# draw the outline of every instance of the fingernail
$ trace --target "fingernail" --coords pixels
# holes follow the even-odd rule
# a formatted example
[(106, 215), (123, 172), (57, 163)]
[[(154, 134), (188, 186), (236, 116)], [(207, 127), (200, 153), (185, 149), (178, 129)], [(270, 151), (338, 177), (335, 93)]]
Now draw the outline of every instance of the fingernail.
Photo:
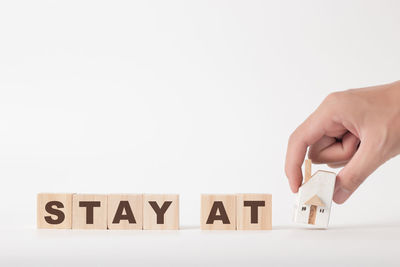
[(341, 188), (335, 192), (333, 199), (336, 203), (341, 204), (343, 203), (350, 197), (351, 193), (351, 192), (345, 189)]

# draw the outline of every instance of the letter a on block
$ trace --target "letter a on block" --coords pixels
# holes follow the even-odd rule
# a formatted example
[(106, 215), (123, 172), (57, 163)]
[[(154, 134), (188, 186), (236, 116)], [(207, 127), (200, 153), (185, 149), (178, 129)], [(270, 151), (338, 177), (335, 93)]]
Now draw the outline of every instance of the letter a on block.
[(73, 206), (72, 229), (107, 229), (107, 195), (100, 195), (74, 194), (73, 197)]
[(109, 194), (108, 197), (108, 229), (131, 229), (142, 230), (143, 226), (143, 194)]
[(271, 230), (272, 226), (272, 195), (268, 194), (237, 194), (237, 230)]
[(201, 230), (236, 230), (236, 195), (217, 195), (203, 194), (201, 197)]
[(148, 230), (179, 230), (179, 195), (175, 195), (161, 194), (160, 195), (154, 194), (145, 194), (143, 197), (143, 229)]
[(48, 229), (71, 229), (72, 221), (72, 194), (63, 194), (41, 193), (37, 195), (37, 228)]

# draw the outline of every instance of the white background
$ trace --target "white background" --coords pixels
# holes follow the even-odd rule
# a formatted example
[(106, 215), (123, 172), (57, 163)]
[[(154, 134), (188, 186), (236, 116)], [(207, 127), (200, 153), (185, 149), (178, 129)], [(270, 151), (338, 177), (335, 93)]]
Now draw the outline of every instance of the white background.
[[(351, 265), (400, 265), (400, 237), (399, 156), (377, 170), (343, 206), (334, 205), (331, 215), (331, 228), (325, 231), (304, 229), (291, 223), (294, 198), (289, 189), (283, 168), (288, 136), (318, 105), (329, 92), (390, 82), (400, 79), (400, 1), (81, 1), (0, 1), (0, 265), (107, 265), (111, 263), (172, 266), (205, 265), (264, 265), (268, 264)], [(37, 192), (120, 193), (179, 193), (181, 202), (180, 216), (182, 229), (178, 232), (86, 231), (40, 231), (35, 229)], [(200, 232), (199, 227), (200, 193), (234, 193), (238, 192), (264, 192), (273, 194), (273, 230), (265, 232)]]

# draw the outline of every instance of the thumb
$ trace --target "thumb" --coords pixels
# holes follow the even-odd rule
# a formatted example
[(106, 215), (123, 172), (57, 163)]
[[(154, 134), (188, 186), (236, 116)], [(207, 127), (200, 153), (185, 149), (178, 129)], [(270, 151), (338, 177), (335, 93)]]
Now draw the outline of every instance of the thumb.
[(336, 203), (340, 204), (344, 203), (369, 175), (379, 167), (381, 163), (380, 164), (379, 158), (376, 154), (377, 150), (373, 148), (376, 147), (370, 143), (362, 141), (359, 148), (352, 158), (346, 165), (339, 173), (336, 178), (335, 191), (333, 199)]

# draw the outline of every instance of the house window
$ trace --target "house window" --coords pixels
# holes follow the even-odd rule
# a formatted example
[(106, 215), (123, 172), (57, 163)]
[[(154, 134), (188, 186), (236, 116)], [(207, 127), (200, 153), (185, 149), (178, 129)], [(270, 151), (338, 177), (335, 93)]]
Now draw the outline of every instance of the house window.
[(324, 209), (320, 209), (320, 213), (324, 213)]
[(303, 206), (302, 209), (302, 211), (305, 211), (306, 210), (306, 206)]

